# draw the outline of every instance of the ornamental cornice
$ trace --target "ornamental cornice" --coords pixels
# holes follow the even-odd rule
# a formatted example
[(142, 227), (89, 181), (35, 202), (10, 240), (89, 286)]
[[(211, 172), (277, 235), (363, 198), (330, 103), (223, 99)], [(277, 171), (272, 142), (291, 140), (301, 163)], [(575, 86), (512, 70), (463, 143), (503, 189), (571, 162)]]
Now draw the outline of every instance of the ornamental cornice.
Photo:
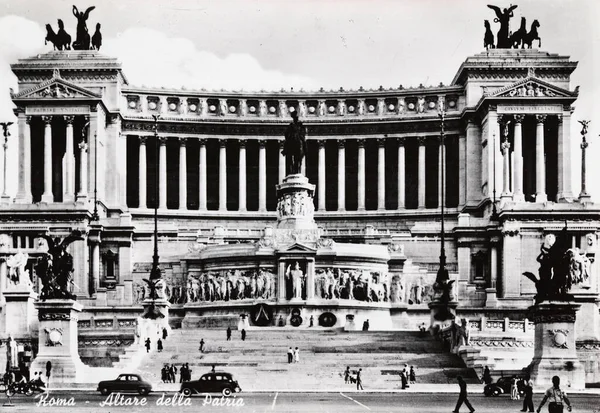
[(545, 323), (574, 323), (576, 319), (575, 311), (571, 314), (552, 313), (540, 312), (534, 312), (532, 319), (534, 324)]

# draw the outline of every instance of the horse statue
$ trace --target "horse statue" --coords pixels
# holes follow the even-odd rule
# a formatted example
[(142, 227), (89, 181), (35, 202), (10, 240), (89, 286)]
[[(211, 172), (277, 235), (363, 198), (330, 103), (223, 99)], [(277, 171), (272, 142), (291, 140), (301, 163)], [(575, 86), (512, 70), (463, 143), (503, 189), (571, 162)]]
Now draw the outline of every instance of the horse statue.
[(102, 35), (100, 31), (101, 25), (102, 24), (98, 23), (96, 25), (96, 30), (94, 34), (91, 39), (92, 48), (99, 51), (102, 44)]
[(306, 130), (302, 123), (298, 118), (298, 113), (295, 111), (291, 113), (293, 121), (288, 126), (285, 133), (285, 139), (282, 154), (286, 156), (287, 164), (288, 167), (287, 174), (300, 174), (304, 157), (307, 150), (306, 143)]
[(519, 29), (510, 35), (510, 42), (513, 48), (519, 48), (520, 45), (522, 49), (523, 48), (525, 47), (524, 40), (524, 39), (527, 35), (526, 22), (526, 18), (522, 16), (521, 20), (521, 24)]
[(90, 12), (95, 9), (95, 6), (91, 6), (84, 12), (79, 12), (76, 6), (74, 4), (73, 9), (73, 14), (77, 19), (77, 30), (76, 39), (73, 43), (73, 50), (90, 50), (90, 35), (89, 35), (86, 22), (89, 17)]
[(490, 48), (495, 48), (494, 41), (494, 36), (491, 30), (490, 24), (488, 20), (484, 20), (485, 33), (484, 36), (484, 47), (487, 51)]
[(539, 44), (538, 43), (538, 48), (541, 48), (541, 38), (540, 38), (537, 30), (540, 26), (538, 20), (534, 20), (531, 26), (531, 30), (523, 37), (523, 46), (527, 45), (530, 50), (532, 48), (532, 44), (534, 40), (538, 40)]
[(45, 45), (50, 41), (53, 45), (53, 50), (71, 50), (71, 37), (64, 29), (64, 24), (62, 20), (58, 18), (58, 23), (59, 29), (57, 33), (55, 33), (50, 24), (46, 24), (47, 34), (45, 40)]
[(488, 5), (488, 7), (495, 11), (497, 17), (494, 20), (495, 23), (500, 23), (500, 29), (497, 34), (497, 48), (511, 48), (512, 46), (510, 42), (509, 35), (509, 24), (510, 18), (514, 17), (513, 12), (518, 6), (514, 5), (508, 8), (504, 8), (502, 11), (499, 7), (492, 5)]

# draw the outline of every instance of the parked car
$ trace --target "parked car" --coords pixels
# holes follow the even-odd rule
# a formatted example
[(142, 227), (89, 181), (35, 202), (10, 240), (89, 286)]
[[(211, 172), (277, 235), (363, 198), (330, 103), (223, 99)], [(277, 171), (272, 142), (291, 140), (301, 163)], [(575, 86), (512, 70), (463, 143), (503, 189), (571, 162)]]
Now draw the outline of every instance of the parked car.
[[(484, 387), (484, 396), (498, 396), (502, 394), (510, 394), (511, 392), (512, 377), (501, 377), (494, 383), (489, 384)], [(519, 377), (517, 379), (517, 385), (518, 391), (520, 396), (523, 397), (525, 393), (525, 387), (523, 378)]]
[(180, 392), (187, 396), (198, 393), (204, 393), (221, 392), (223, 395), (228, 396), (235, 392), (240, 392), (241, 389), (238, 383), (230, 373), (217, 371), (209, 373), (203, 375), (197, 380), (188, 381), (181, 384)]
[(151, 384), (143, 380), (141, 376), (137, 374), (121, 374), (114, 380), (101, 381), (98, 385), (97, 391), (98, 391), (103, 395), (107, 395), (113, 392), (135, 392), (141, 395), (145, 395), (152, 391), (152, 387)]

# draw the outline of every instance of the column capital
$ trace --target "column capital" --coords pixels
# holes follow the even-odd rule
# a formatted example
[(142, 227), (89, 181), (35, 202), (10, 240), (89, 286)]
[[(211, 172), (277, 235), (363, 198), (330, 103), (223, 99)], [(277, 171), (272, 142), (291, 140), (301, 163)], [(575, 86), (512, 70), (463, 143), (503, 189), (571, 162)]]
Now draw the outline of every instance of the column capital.
[(406, 138), (404, 137), (400, 137), (396, 138), (396, 140), (399, 146), (404, 146), (406, 143)]
[(285, 140), (283, 139), (279, 139), (278, 141), (279, 149), (282, 150), (283, 150), (285, 142)]
[(507, 154), (510, 148), (510, 142), (508, 140), (504, 140), (501, 145), (501, 148), (503, 153)]
[(558, 124), (562, 124), (563, 122), (563, 115), (561, 114), (560, 114), (556, 115), (556, 116), (558, 123)]
[(357, 138), (358, 145), (359, 147), (363, 147), (364, 148), (366, 141), (366, 139), (364, 138), (359, 138), (358, 140)]
[(72, 125), (74, 121), (75, 117), (74, 115), (67, 115), (63, 116), (64, 119), (68, 125)]
[(78, 145), (78, 146), (82, 151), (86, 152), (88, 148), (88, 146), (87, 142), (83, 141), (81, 141)]
[(516, 124), (520, 124), (525, 119), (525, 115), (523, 114), (518, 114), (514, 115), (514, 120)]
[(418, 137), (418, 140), (419, 146), (424, 146), (426, 144), (427, 138), (423, 136), (419, 136), (421, 137)]
[(147, 141), (148, 137), (146, 136), (138, 136), (140, 146), (141, 145), (145, 145)]
[[(267, 140), (265, 139), (258, 139), (258, 143), (260, 148), (264, 148), (266, 146)], [(282, 140), (280, 144), (282, 147), (284, 142), (284, 141)]]
[(345, 143), (346, 143), (345, 139), (337, 139), (338, 148), (342, 149), (345, 148)]
[(224, 148), (226, 147), (227, 139), (220, 138), (219, 140), (218, 138), (220, 148)]
[(536, 121), (538, 124), (543, 123), (546, 121), (547, 115), (541, 115), (537, 114), (539, 115), (535, 115), (536, 119)]
[(54, 117), (50, 115), (46, 115), (41, 117), (44, 122), (45, 122), (47, 126), (48, 125), (50, 124), (53, 118)]
[(239, 140), (238, 138), (239, 147), (241, 148), (245, 148), (247, 141), (248, 140), (244, 138), (240, 138)]
[(158, 139), (160, 145), (162, 146), (166, 145), (167, 139), (167, 137), (163, 136), (159, 136)]
[(25, 120), (26, 124), (30, 124), (32, 119), (32, 116), (31, 115), (27, 115), (26, 117), (25, 115)]
[(504, 114), (498, 114), (497, 117), (497, 123), (500, 125), (504, 124), (508, 119), (508, 115)]
[(387, 135), (384, 137), (377, 138), (378, 145), (379, 147), (383, 147), (384, 146), (387, 139)]
[(186, 146), (187, 137), (179, 137), (177, 138), (180, 145), (181, 146)]
[(319, 148), (323, 148), (325, 145), (326, 140), (324, 139), (318, 139), (317, 142), (319, 146)]
[(205, 138), (199, 138), (198, 141), (201, 146), (205, 146), (207, 142), (207, 139)]

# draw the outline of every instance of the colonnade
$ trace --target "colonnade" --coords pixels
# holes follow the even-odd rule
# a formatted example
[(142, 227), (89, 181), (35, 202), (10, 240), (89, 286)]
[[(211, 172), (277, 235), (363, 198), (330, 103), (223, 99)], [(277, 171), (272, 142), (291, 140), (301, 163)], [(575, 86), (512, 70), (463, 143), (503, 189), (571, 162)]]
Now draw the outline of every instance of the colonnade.
[[(347, 211), (346, 173), (350, 168), (357, 167), (357, 211), (366, 211), (366, 138), (335, 139), (337, 146), (337, 177), (327, 177), (326, 144), (331, 139), (317, 139), (317, 211), (326, 211), (326, 200), (330, 196), (327, 192), (326, 179), (334, 179), (337, 185), (337, 211)], [(397, 141), (397, 161), (398, 165), (397, 184), (397, 201), (398, 209), (404, 209), (406, 205), (406, 149), (407, 137), (378, 137), (377, 142), (376, 160), (377, 166), (377, 210), (381, 211), (386, 210), (386, 180), (392, 178), (386, 175), (386, 141), (393, 139)], [(188, 140), (197, 139), (199, 144), (198, 172), (199, 186), (199, 210), (207, 210), (207, 142), (209, 138), (197, 138), (177, 137), (179, 148), (179, 179), (178, 184), (179, 200), (177, 209), (185, 211), (188, 207), (188, 181), (189, 175), (187, 160)], [(228, 190), (227, 179), (228, 173), (227, 152), (227, 143), (230, 139), (215, 138), (219, 141), (218, 151), (210, 155), (218, 157), (218, 181), (210, 184), (218, 186), (218, 211), (227, 211)], [(253, 138), (232, 139), (237, 143), (239, 164), (238, 183), (238, 211), (242, 212), (247, 211), (248, 198), (247, 187), (248, 181), (247, 142)], [(257, 138), (258, 148), (258, 211), (267, 211), (267, 139)], [(158, 208), (167, 208), (167, 137), (158, 137)], [(148, 190), (147, 180), (148, 163), (147, 159), (148, 143), (147, 136), (138, 136), (139, 146), (139, 184), (138, 188), (139, 208), (147, 208)], [(439, 137), (418, 137), (418, 208), (426, 208), (426, 144), (429, 138), (439, 142)], [(284, 141), (278, 138), (278, 181), (282, 182), (286, 171), (286, 159), (281, 153)], [(350, 140), (356, 141), (358, 149), (356, 165), (347, 165), (346, 146)], [(441, 171), (438, 176), (438, 207), (442, 201)], [(438, 144), (438, 162), (435, 169), (440, 171), (442, 151), (446, 151)], [(303, 166), (303, 173), (306, 174), (306, 157)], [(451, 144), (456, 141), (450, 138), (447, 144)]]

